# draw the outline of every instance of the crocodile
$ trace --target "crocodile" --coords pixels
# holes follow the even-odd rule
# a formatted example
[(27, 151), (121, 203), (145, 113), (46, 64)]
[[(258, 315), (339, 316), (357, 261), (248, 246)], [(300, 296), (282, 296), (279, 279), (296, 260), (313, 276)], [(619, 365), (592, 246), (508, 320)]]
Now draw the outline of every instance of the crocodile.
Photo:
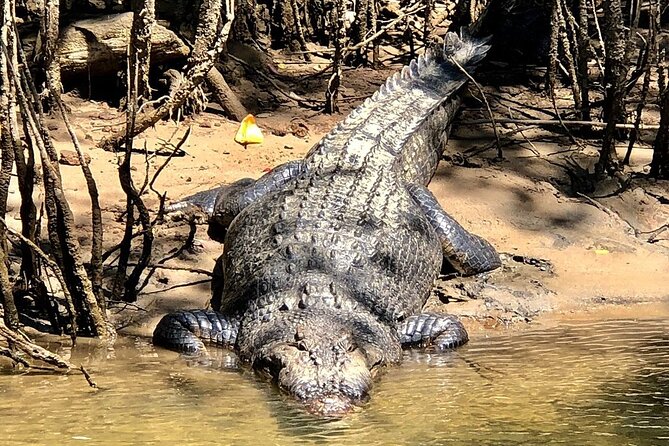
[(153, 344), (190, 354), (206, 354), (206, 344), (233, 349), (245, 363), (302, 403), (309, 412), (324, 416), (345, 414), (368, 400), (374, 376), (386, 366), (401, 362), (403, 348), (417, 347), (441, 350), (454, 348), (469, 341), (466, 329), (454, 315), (422, 312), (444, 259), (465, 276), (499, 268), (501, 259), (488, 241), (467, 231), (442, 209), (426, 186), (435, 173), (462, 90), (472, 70), (490, 49), (486, 41), (448, 32), (441, 47), (431, 48), (392, 77), (315, 145), (303, 159), (281, 165), (257, 180), (245, 179), (183, 200), (177, 207), (197, 204), (211, 214), (209, 236), (224, 242), (224, 251), (216, 266), (211, 310), (187, 310), (168, 314), (158, 323), (153, 336)]

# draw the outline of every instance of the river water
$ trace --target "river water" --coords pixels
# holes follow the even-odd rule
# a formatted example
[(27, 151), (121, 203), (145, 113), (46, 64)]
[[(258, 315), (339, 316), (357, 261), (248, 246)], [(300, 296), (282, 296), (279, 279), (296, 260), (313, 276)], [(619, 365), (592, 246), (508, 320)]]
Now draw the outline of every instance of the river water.
[(20, 374), (0, 373), (0, 444), (15, 445), (217, 445), (290, 445), (295, 444), (378, 445), (536, 445), (557, 444), (580, 445), (669, 445), (669, 320), (621, 320), (600, 322), (570, 322), (554, 328), (534, 328), (517, 332), (475, 336), (466, 347), (444, 354), (406, 352), (403, 365), (391, 368), (376, 381), (371, 400), (364, 408), (340, 420), (318, 420), (302, 412), (292, 402), (245, 369), (231, 369), (235, 356), (223, 353), (207, 364), (189, 362), (171, 352), (154, 350), (146, 338), (123, 338), (112, 352), (81, 344), (71, 352), (73, 362), (85, 364), (100, 387), (92, 390), (80, 375)]

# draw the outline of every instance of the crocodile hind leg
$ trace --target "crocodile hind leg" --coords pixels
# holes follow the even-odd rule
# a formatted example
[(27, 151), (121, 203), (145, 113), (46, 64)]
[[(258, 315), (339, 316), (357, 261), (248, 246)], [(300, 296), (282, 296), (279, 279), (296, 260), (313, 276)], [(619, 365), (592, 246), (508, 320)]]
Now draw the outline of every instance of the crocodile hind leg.
[(501, 261), (498, 254), (492, 245), (486, 240), (477, 235), (471, 233), (462, 227), (459, 223), (443, 210), (434, 196), (425, 186), (413, 184), (407, 184), (407, 190), (425, 214), (440, 239), (444, 256), (453, 267), (460, 273), (464, 275), (470, 275), (493, 270), (501, 266)]
[(216, 311), (208, 310), (184, 310), (168, 314), (163, 317), (156, 327), (153, 334), (153, 344), (183, 353), (194, 354), (206, 354), (205, 344), (210, 344), (222, 347), (231, 347), (235, 344), (240, 323), (237, 319), (228, 317)]
[(223, 242), (228, 227), (234, 218), (246, 207), (267, 194), (280, 189), (306, 171), (306, 165), (304, 160), (295, 160), (283, 164), (277, 167), (257, 180), (247, 178), (239, 180), (230, 185), (215, 189), (217, 195), (210, 216), (208, 234), (212, 239)]
[(404, 348), (417, 347), (423, 348), (433, 346), (438, 350), (452, 349), (465, 344), (468, 340), (468, 334), (462, 323), (454, 316), (445, 314), (431, 313), (420, 313), (422, 314), (413, 315), (402, 321), (398, 328), (398, 332), (401, 344)]

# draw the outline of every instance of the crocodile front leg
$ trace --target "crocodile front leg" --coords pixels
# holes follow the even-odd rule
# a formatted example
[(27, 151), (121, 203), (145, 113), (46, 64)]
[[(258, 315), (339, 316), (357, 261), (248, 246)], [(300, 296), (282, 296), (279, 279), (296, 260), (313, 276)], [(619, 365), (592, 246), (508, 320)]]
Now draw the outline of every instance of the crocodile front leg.
[(247, 178), (243, 179), (224, 187), (215, 189), (217, 194), (209, 222), (208, 235), (213, 239), (223, 243), (227, 229), (232, 221), (241, 211), (252, 203), (269, 193), (279, 190), (306, 171), (306, 164), (304, 160), (296, 160), (282, 164), (255, 181)]
[(464, 344), (468, 341), (468, 334), (462, 323), (454, 316), (445, 314), (429, 313), (420, 313), (422, 314), (413, 315), (402, 321), (398, 328), (398, 332), (401, 344), (405, 348), (418, 347), (422, 348), (432, 346), (439, 350), (453, 349)]
[(467, 231), (454, 219), (443, 210), (434, 196), (425, 186), (413, 184), (407, 184), (407, 190), (422, 210), (437, 233), (442, 245), (442, 250), (447, 261), (459, 272), (464, 275), (470, 275), (493, 270), (501, 266), (501, 261), (498, 254), (492, 245), (486, 240)]
[(235, 318), (228, 317), (216, 311), (208, 310), (185, 310), (168, 314), (163, 317), (156, 327), (153, 334), (153, 344), (183, 353), (194, 354), (201, 354), (206, 353), (205, 343), (223, 347), (231, 347), (235, 345), (240, 322)]

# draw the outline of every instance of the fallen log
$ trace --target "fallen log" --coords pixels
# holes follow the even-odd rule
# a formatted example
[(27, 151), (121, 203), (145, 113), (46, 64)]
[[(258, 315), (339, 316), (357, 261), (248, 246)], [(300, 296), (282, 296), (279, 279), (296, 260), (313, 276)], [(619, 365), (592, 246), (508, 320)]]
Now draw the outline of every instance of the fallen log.
[[(133, 14), (130, 12), (79, 21), (73, 23), (61, 31), (56, 54), (60, 61), (62, 77), (70, 77), (83, 74), (96, 76), (110, 74), (119, 71), (125, 71), (127, 64), (127, 54), (132, 24)], [(159, 24), (155, 24), (151, 34), (151, 62), (155, 64), (181, 58), (185, 60), (190, 52), (189, 48), (176, 34)]]

